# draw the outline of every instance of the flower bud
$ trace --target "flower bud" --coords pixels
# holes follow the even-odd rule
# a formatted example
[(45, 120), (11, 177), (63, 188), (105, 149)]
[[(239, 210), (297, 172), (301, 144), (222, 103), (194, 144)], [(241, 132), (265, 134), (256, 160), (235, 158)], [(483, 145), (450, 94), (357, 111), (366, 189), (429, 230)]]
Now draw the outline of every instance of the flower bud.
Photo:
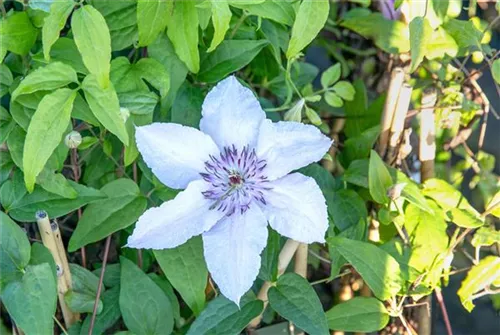
[(130, 113), (129, 109), (124, 107), (120, 107), (120, 114), (124, 122), (126, 122), (128, 119), (130, 115)]
[(305, 99), (301, 99), (291, 108), (285, 113), (284, 118), (285, 121), (290, 121), (301, 122), (302, 118), (302, 110), (305, 103)]
[(82, 142), (82, 138), (80, 133), (76, 131), (71, 131), (71, 132), (67, 134), (64, 141), (66, 146), (71, 149), (76, 149)]
[(399, 198), (404, 188), (407, 184), (406, 182), (402, 182), (394, 185), (392, 187), (391, 186), (387, 192), (387, 196), (393, 200), (393, 201)]

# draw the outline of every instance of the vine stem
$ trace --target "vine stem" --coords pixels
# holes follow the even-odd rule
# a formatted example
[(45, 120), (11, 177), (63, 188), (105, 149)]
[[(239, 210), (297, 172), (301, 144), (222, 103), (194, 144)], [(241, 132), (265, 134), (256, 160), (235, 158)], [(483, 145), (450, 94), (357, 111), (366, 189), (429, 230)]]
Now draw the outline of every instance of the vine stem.
[(445, 304), (441, 290), (438, 286), (435, 290), (436, 299), (439, 305), (443, 315), (443, 317), (447, 332), (447, 335), (453, 335), (453, 334), (450, 322)]
[[(300, 244), (301, 243), (291, 239), (288, 239), (282, 249), (279, 255), (278, 262), (278, 276), (284, 273), (296, 251)], [(257, 296), (259, 300), (263, 301), (264, 305), (263, 311), (265, 309), (268, 303), (268, 298), (267, 294), (270, 287), (273, 286), (273, 283), (267, 280), (262, 286)], [(262, 319), (262, 313), (252, 320), (249, 324), (247, 328), (252, 329), (256, 328), (260, 323)]]
[(101, 294), (103, 283), (104, 276), (106, 268), (109, 251), (110, 247), (111, 239), (112, 235), (109, 235), (106, 239), (102, 266), (99, 280), (98, 287), (95, 300), (94, 305), (93, 311), (90, 324), (88, 335), (92, 335), (93, 328), (94, 328), (98, 305)]

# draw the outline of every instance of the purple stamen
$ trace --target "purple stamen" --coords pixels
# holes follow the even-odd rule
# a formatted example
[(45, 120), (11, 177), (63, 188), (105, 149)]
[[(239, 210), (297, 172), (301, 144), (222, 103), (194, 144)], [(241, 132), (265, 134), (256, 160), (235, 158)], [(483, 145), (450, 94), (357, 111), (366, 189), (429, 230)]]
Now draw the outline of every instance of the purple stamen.
[(209, 208), (224, 212), (226, 216), (230, 216), (238, 211), (242, 214), (249, 209), (252, 203), (259, 202), (265, 205), (266, 203), (263, 191), (270, 190), (268, 178), (263, 173), (267, 164), (266, 160), (259, 160), (254, 149), (250, 150), (249, 146), (245, 146), (242, 150), (238, 150), (234, 145), (223, 148), (218, 158), (212, 155), (209, 156), (210, 160), (204, 163), (206, 172), (200, 173), (203, 179), (209, 183), (209, 187), (206, 191), (202, 192), (205, 198), (215, 201)]

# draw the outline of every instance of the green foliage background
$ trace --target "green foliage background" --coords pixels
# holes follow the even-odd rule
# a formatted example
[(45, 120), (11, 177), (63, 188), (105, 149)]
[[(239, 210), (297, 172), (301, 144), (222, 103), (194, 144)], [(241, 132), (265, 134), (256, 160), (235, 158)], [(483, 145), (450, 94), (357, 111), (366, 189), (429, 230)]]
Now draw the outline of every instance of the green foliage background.
[[(500, 54), (489, 45), (492, 25), (472, 14), (470, 20), (457, 18), (463, 9), (462, 1), (395, 1), (390, 9), (403, 11), (403, 20), (390, 20), (379, 11), (381, 5), (370, 1), (282, 0), (119, 0), (34, 0), (0, 2), (2, 17), (0, 24), (0, 206), (0, 283), (2, 303), (14, 324), (28, 335), (62, 333), (53, 320), (63, 320), (57, 306), (57, 267), (49, 251), (39, 242), (34, 213), (41, 210), (59, 222), (69, 257), (73, 288), (63, 297), (68, 308), (82, 317), (67, 330), (68, 334), (105, 333), (136, 334), (237, 334), (264, 311), (264, 303), (255, 297), (264, 280), (273, 282), (264, 316), (264, 325), (287, 319), (310, 334), (327, 334), (329, 330), (374, 332), (407, 316), (404, 302), (415, 302), (446, 285), (453, 268), (452, 257), (459, 247), (475, 251), (467, 276), (457, 293), (467, 311), (474, 309), (474, 299), (497, 292), (500, 285), (499, 231), (495, 229), (495, 217), (500, 217), (500, 181), (493, 171), (495, 158), (484, 151), (471, 152), (463, 136), (487, 118), (486, 99), (471, 91), (472, 76), (465, 65), (469, 57), (482, 62), (498, 83), (500, 79)], [(318, 281), (313, 283), (290, 271), (279, 277), (277, 267), (282, 238), (271, 230), (258, 280), (242, 300), (240, 308), (218, 294), (210, 284), (199, 237), (175, 249), (150, 252), (122, 248), (138, 217), (148, 208), (172, 199), (178, 193), (160, 183), (141, 159), (134, 140), (134, 126), (159, 121), (198, 127), (204, 95), (213, 85), (233, 72), (254, 90), (270, 119), (311, 123), (336, 140), (338, 145), (323, 161), (300, 170), (318, 181), (327, 201), (330, 224), (326, 245), (312, 245), (309, 267)], [(435, 109), (437, 136), (436, 177), (421, 184), (411, 179), (414, 169), (405, 165), (418, 155), (411, 147), (407, 161), (388, 162), (375, 151), (386, 94), (376, 86), (387, 80), (391, 61), (406, 69), (408, 82), (413, 86), (412, 104), (417, 115), (423, 94), (431, 87), (439, 92)], [(340, 302), (333, 291), (319, 296), (312, 287), (348, 276), (363, 280), (373, 295)], [(303, 56), (309, 44), (321, 49), (335, 63), (321, 72)], [(475, 172), (470, 186), (480, 195), (479, 206), (473, 207), (459, 192), (465, 170)], [(369, 240), (368, 232), (376, 221), (380, 236), (378, 241)], [(97, 299), (102, 262), (108, 262), (100, 295)], [(103, 249), (111, 249), (108, 261), (103, 255)], [(95, 325), (90, 326), (95, 303)], [(450, 169), (451, 155), (458, 162)], [(336, 128), (339, 120), (345, 120), (344, 127)], [(419, 133), (418, 121), (410, 125)]]

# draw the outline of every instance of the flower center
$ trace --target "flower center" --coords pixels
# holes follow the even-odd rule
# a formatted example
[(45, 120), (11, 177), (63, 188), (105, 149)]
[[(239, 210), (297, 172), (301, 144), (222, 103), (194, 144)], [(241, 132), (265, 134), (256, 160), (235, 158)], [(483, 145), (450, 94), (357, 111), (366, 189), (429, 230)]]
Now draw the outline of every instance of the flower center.
[(265, 160), (259, 160), (253, 148), (251, 151), (247, 145), (240, 152), (234, 145), (231, 147), (224, 147), (218, 158), (210, 155), (210, 160), (205, 162), (205, 173), (200, 173), (204, 180), (209, 183), (209, 188), (203, 192), (204, 197), (214, 201), (210, 208), (223, 211), (228, 217), (238, 211), (243, 214), (250, 206), (252, 202), (258, 201), (265, 205), (264, 191), (269, 190), (269, 182), (263, 171), (267, 164)]

